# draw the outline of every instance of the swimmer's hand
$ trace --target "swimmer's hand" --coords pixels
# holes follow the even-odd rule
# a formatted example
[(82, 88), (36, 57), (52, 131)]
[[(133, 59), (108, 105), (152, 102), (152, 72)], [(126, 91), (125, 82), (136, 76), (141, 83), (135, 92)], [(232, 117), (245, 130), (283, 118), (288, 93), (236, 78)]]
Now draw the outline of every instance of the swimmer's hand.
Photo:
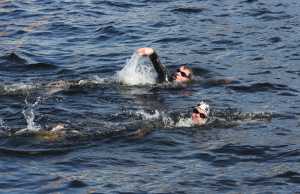
[(143, 56), (149, 56), (153, 54), (154, 53), (154, 49), (153, 48), (145, 47), (146, 48), (141, 48), (137, 49), (137, 51), (138, 55)]

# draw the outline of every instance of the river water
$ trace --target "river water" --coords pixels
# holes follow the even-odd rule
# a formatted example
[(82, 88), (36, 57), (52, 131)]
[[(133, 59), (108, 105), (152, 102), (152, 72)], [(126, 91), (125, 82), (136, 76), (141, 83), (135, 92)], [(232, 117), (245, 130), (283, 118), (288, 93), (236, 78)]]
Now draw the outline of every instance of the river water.
[[(300, 34), (300, 3), (296, 0), (160, 0), (105, 1), (100, 0), (70, 1), (66, 0), (0, 0), (0, 193), (179, 193), (284, 193), (300, 193), (300, 100), (299, 96), (300, 86)], [(195, 81), (184, 87), (153, 84), (153, 72), (136, 72), (120, 71), (125, 65), (131, 67), (138, 64), (134, 52), (139, 47), (153, 47), (171, 72), (180, 64), (187, 64), (193, 68)], [(203, 100), (211, 106), (210, 121), (204, 126), (198, 127), (190, 124), (190, 114), (193, 106)], [(59, 124), (67, 127), (58, 133), (48, 133), (49, 129)], [(133, 79), (133, 84), (119, 83), (120, 75)], [(148, 67), (146, 58), (141, 66)]]

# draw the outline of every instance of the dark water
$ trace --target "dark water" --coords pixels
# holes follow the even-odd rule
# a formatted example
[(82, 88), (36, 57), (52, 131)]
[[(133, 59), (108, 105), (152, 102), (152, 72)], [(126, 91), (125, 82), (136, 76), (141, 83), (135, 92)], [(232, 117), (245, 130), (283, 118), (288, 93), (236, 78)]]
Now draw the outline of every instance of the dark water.
[[(0, 193), (289, 193), (300, 193), (300, 101), (299, 97), (300, 85), (300, 34), (299, 1), (295, 0), (201, 0), (192, 0), (102, 1), (98, 0), (74, 1), (0, 0), (0, 108), (1, 133), (0, 142)], [(204, 79), (183, 88), (173, 88), (154, 86), (125, 86), (108, 80), (115, 77), (115, 73), (120, 70), (136, 49), (145, 46), (154, 47), (165, 64), (173, 70), (177, 64), (187, 63), (191, 65), (196, 76)], [(180, 127), (171, 123), (175, 120), (189, 117), (189, 111), (199, 100), (204, 100), (210, 104), (212, 110), (210, 123), (202, 127)], [(59, 123), (64, 123), (69, 128), (63, 137), (37, 133), (16, 135), (15, 132), (32, 124), (45, 130)], [(50, 92), (49, 84), (59, 80), (76, 80), (91, 80), (86, 84), (67, 85), (60, 91)], [(228, 84), (211, 84), (205, 80), (226, 78), (234, 81)], [(144, 134), (132, 135), (138, 128), (148, 128)]]

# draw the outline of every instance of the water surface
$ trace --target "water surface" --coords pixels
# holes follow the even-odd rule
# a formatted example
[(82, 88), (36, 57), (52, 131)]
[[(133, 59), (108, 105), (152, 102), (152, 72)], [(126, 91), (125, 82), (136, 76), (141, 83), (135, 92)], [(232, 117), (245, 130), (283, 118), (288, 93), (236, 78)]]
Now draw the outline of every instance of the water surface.
[[(184, 0), (110, 1), (103, 0), (75, 1), (37, 1), (1, 0), (0, 5), (0, 123), (0, 189), (1, 193), (232, 193), (296, 193), (300, 191), (300, 155), (299, 138), (300, 114), (299, 49), (300, 3), (295, 0), (234, 0), (212, 1)], [(118, 73), (137, 48), (146, 46), (155, 48), (165, 64), (173, 71), (180, 64), (187, 63), (193, 68), (197, 81), (183, 88), (166, 87), (151, 85), (126, 86), (113, 81)], [(212, 110), (210, 123), (202, 127), (175, 125), (180, 119), (188, 119), (193, 106), (202, 100), (208, 101)], [(18, 130), (30, 127), (41, 130), (50, 128), (59, 123), (67, 124), (68, 129), (64, 137), (45, 134), (13, 134)], [(81, 80), (90, 80), (84, 84), (66, 85), (57, 91), (47, 84), (60, 80), (64, 83)], [(205, 80), (226, 78), (234, 81), (228, 84), (211, 84)], [(138, 136), (129, 135), (139, 128), (150, 129), (143, 134)]]

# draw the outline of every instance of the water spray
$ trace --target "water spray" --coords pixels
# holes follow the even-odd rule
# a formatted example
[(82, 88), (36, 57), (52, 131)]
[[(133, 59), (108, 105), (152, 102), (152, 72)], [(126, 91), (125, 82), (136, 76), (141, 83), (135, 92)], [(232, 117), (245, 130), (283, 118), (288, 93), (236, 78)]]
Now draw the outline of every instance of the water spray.
[(157, 75), (152, 65), (148, 64), (142, 63), (142, 57), (140, 56), (135, 52), (127, 62), (126, 64), (121, 70), (116, 73), (116, 78), (118, 82), (129, 85), (138, 85), (155, 84), (156, 82)]

